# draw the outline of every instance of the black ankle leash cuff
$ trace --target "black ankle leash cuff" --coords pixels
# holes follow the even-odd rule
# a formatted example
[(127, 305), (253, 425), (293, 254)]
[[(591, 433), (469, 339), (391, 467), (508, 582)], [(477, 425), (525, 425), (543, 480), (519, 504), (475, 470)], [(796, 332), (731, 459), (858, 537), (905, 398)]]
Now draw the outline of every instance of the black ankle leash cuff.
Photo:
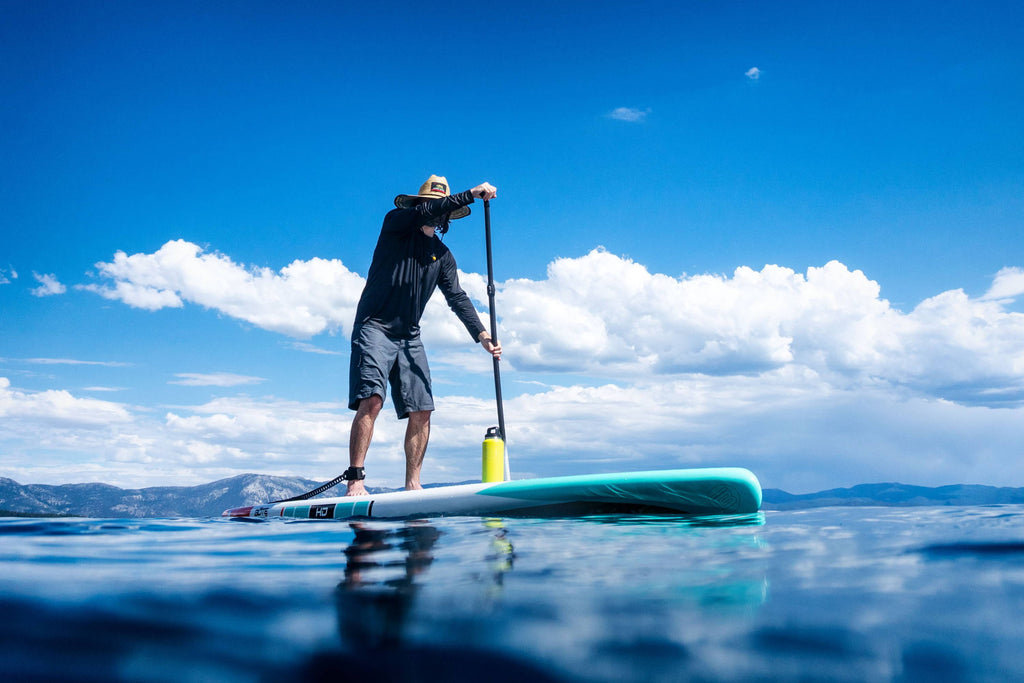
[(347, 481), (364, 480), (365, 478), (365, 471), (363, 467), (350, 467), (343, 473), (342, 478)]

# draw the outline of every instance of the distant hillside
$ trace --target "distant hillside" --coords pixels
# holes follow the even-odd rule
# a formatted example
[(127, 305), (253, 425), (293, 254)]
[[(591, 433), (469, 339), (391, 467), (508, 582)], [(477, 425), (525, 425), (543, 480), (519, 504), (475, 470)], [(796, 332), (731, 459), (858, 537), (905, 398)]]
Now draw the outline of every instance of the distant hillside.
[[(139, 489), (123, 489), (105, 484), (22, 485), (10, 479), (0, 478), (0, 510), (20, 514), (70, 515), (103, 518), (170, 517), (196, 517), (219, 516), (225, 509), (292, 497), (313, 489), (321, 483), (306, 478), (245, 474), (205, 484), (189, 487), (154, 487)], [(328, 493), (336, 496), (337, 488)], [(374, 492), (386, 490), (370, 488)]]
[(763, 494), (763, 509), (783, 510), (833, 506), (928, 506), (945, 505), (956, 506), (1024, 503), (1024, 488), (995, 487), (980, 485), (952, 485), (933, 488), (892, 483), (859, 484), (849, 488), (832, 489), (815, 493), (796, 495), (777, 489), (764, 489)]
[[(314, 488), (321, 483), (304, 478), (245, 474), (205, 484), (189, 487), (154, 487), (139, 489), (123, 489), (106, 484), (22, 485), (10, 479), (0, 478), (0, 516), (73, 516), (101, 518), (178, 517), (218, 517), (225, 509), (292, 497)], [(977, 485), (955, 485), (932, 488), (882, 482), (795, 496), (779, 489), (765, 489), (763, 493), (763, 510), (786, 510), (833, 506), (909, 506), (1015, 504), (1024, 503), (1024, 488), (1005, 488)], [(394, 489), (368, 487), (371, 494)], [(322, 495), (338, 495), (344, 488), (335, 488)]]

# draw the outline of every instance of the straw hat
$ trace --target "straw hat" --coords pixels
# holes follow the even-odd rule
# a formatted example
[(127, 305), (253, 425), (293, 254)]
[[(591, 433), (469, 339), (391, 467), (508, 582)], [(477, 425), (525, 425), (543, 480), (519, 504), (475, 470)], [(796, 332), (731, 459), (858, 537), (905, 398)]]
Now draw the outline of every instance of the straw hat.
[[(421, 187), (417, 195), (397, 195), (394, 201), (396, 208), (411, 208), (417, 205), (423, 199), (434, 199), (450, 196), (449, 185), (446, 177), (431, 175)], [(466, 206), (451, 211), (449, 218), (453, 220), (462, 218), (470, 214), (470, 208)]]

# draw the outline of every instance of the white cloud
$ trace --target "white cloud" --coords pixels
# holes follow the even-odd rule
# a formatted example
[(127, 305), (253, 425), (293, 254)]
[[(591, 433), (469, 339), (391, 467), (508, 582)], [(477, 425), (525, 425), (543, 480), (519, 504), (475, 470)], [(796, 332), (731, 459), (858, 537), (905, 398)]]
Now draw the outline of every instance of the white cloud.
[(759, 80), (761, 72), (758, 67), (752, 67), (745, 72), (746, 77), (751, 80)]
[(641, 109), (625, 107), (618, 107), (610, 112), (608, 116), (613, 119), (621, 121), (632, 122), (643, 122), (651, 112), (651, 108)]
[(1024, 269), (1015, 267), (1007, 267), (1000, 270), (996, 275), (992, 285), (989, 290), (982, 298), (986, 300), (1013, 299), (1024, 294)]
[(31, 292), (34, 296), (42, 297), (62, 294), (66, 292), (66, 287), (58, 281), (55, 275), (51, 274), (45, 274), (41, 275), (37, 273), (33, 272), (33, 277), (42, 284), (39, 287), (32, 289)]
[(0, 418), (11, 421), (27, 418), (51, 427), (104, 428), (112, 424), (131, 422), (132, 416), (128, 409), (121, 404), (89, 398), (77, 398), (67, 391), (61, 390), (52, 390), (37, 392), (31, 392), (12, 389), (8, 378), (0, 376)]
[[(810, 369), (790, 365), (758, 374), (651, 376), (634, 382), (557, 386), (505, 398), (512, 471), (516, 477), (666, 468), (736, 465), (753, 469), (764, 485), (798, 492), (871, 481), (899, 481), (930, 486), (957, 482), (1024, 485), (1020, 444), (1024, 442), (1024, 407), (993, 410), (896, 391), (883, 384), (840, 387)], [(270, 397), (227, 396), (197, 405), (171, 407), (160, 420), (148, 411), (114, 403), (76, 398), (68, 392), (25, 392), (0, 379), (0, 476), (45, 483), (103, 480), (123, 486), (197, 483), (251, 471), (331, 478), (346, 467), (348, 434), (353, 413), (342, 403), (292, 401)], [(460, 481), (479, 477), (479, 445), (487, 427), (496, 422), (493, 399), (438, 393), (425, 472), (426, 482)], [(402, 442), (405, 423), (396, 421), (389, 407), (378, 421), (367, 465), (372, 484), (400, 486), (404, 469)]]
[[(347, 458), (340, 445), (347, 445), (349, 418), (344, 405), (300, 403), (272, 399), (222, 398), (203, 405), (174, 409), (162, 419), (155, 418), (149, 409), (90, 398), (80, 398), (65, 390), (34, 392), (12, 387), (8, 378), (0, 377), (0, 475), (26, 483), (68, 483), (102, 481), (121, 486), (192, 484), (251, 471), (285, 474), (309, 472), (312, 476), (334, 476)], [(382, 424), (382, 443), (387, 443), (391, 428)]]
[[(880, 383), (962, 403), (1000, 405), (1024, 400), (1024, 315), (1005, 309), (1005, 301), (1024, 290), (1024, 270), (1004, 267), (985, 296), (973, 300), (957, 289), (934, 296), (905, 314), (881, 298), (878, 283), (836, 261), (800, 273), (782, 266), (740, 267), (730, 276), (709, 274), (678, 277), (651, 272), (642, 265), (597, 248), (584, 256), (553, 261), (544, 280), (513, 279), (499, 284), (500, 330), (508, 364), (523, 372), (573, 373), (614, 380), (699, 373), (723, 376), (763, 372), (788, 366), (808, 368), (838, 386)], [(267, 329), (298, 337), (336, 329), (349, 330), (363, 280), (338, 261), (296, 261), (279, 273), (240, 266), (221, 254), (204, 254), (194, 243), (168, 242), (156, 254), (116, 255), (112, 264), (98, 264), (116, 286), (100, 293), (141, 306), (129, 292), (148, 292), (147, 297), (192, 301)], [(486, 356), (474, 352), (467, 332), (437, 295), (429, 303), (421, 321), (428, 348), (444, 362), (458, 364), (473, 372), (489, 372)], [(485, 280), (480, 274), (460, 273), (461, 284), (477, 302), (486, 298)], [(192, 384), (213, 380), (189, 377), (182, 380)], [(231, 386), (232, 378), (221, 378), (219, 386)]]
[[(97, 263), (101, 276), (114, 281), (111, 285), (88, 285), (79, 287), (134, 307), (153, 311), (168, 307), (182, 307), (186, 302), (198, 304), (265, 329), (301, 338), (328, 331), (343, 330), (346, 335), (350, 333), (357, 303), (366, 280), (345, 267), (340, 261), (315, 258), (308, 261), (295, 261), (278, 273), (234, 263), (228, 256), (205, 253), (198, 245), (178, 240), (166, 243), (156, 253), (127, 255), (117, 251), (113, 263)], [(443, 345), (463, 344), (470, 339), (464, 327), (450, 312), (441, 296), (437, 294), (428, 304), (422, 323), (426, 340)], [(476, 299), (486, 298), (484, 281), (479, 275), (460, 273), (463, 287)], [(336, 353), (305, 343), (295, 343), (292, 348), (313, 353)]]
[(17, 279), (18, 275), (16, 271), (12, 268), (6, 269), (8, 270), (0, 269), (0, 285), (9, 284), (13, 280)]
[[(960, 290), (938, 293), (907, 312), (893, 308), (870, 277), (835, 261), (800, 272), (780, 266), (742, 267), (729, 274), (667, 275), (601, 249), (552, 262), (544, 280), (513, 279), (498, 284), (499, 334), (505, 347), (506, 414), (515, 476), (735, 464), (755, 470), (765, 485), (803, 491), (877, 480), (936, 485), (961, 482), (1024, 486), (1024, 315), (1008, 309), (1007, 302), (1024, 291), (1020, 268), (1003, 268), (984, 297), (972, 298)], [(35, 392), (13, 389), (6, 380), (0, 387), (0, 475), (51, 483), (100, 478), (120, 484), (196, 483), (251, 470), (327, 479), (345, 468), (351, 413), (344, 404), (228, 396), (200, 405), (164, 409), (159, 420), (149, 410), (74, 396), (66, 391)], [(155, 254), (122, 257), (115, 278), (291, 334), (304, 327), (288, 314), (295, 307), (319, 312), (327, 330), (349, 323), (362, 280), (334, 261), (296, 262), (288, 273), (251, 270), (183, 243), (170, 243)], [(456, 481), (478, 477), (479, 443), (496, 416), (487, 381), (491, 363), (437, 295), (424, 314), (423, 330), (434, 370), (436, 406), (425, 480)], [(378, 424), (367, 467), (374, 484), (399, 485), (404, 467), (402, 430), (388, 407)], [(352, 288), (350, 298), (323, 302), (314, 272)], [(463, 285), (477, 303), (486, 299), (485, 280), (480, 274), (459, 273)], [(180, 375), (182, 379), (230, 387), (232, 380), (211, 375)], [(477, 396), (468, 396), (468, 376), (484, 387)], [(56, 359), (31, 359), (41, 363), (99, 363)], [(257, 296), (263, 289), (274, 292), (266, 302)]]
[(924, 301), (909, 314), (895, 310), (880, 294), (879, 284), (835, 261), (802, 274), (774, 265), (758, 271), (742, 266), (729, 277), (720, 275), (670, 276), (650, 272), (641, 265), (598, 249), (580, 258), (556, 260), (549, 267), (546, 281), (510, 280), (500, 287), (502, 337), (510, 364), (523, 371), (580, 373), (617, 380), (694, 373), (732, 375), (756, 373), (788, 366), (807, 367), (838, 386), (883, 382), (895, 387), (909, 387), (928, 395), (971, 403), (987, 403), (986, 394), (1024, 401), (1024, 315), (1007, 311), (999, 301), (969, 299), (961, 291), (948, 292)]
[(333, 355), (331, 356), (343, 355), (340, 351), (325, 349), (306, 342), (289, 342), (286, 347), (302, 352), (323, 355)]
[[(347, 406), (335, 403), (307, 403), (274, 399), (261, 399), (240, 396), (220, 398), (199, 406), (177, 408), (166, 414), (165, 421), (168, 431), (181, 437), (210, 439), (248, 450), (256, 448), (270, 449), (288, 446), (307, 447), (313, 445), (347, 446), (350, 416), (344, 417)], [(188, 411), (192, 415), (180, 415)]]
[(26, 358), (24, 359), (3, 359), (6, 360), (14, 360), (26, 363), (48, 365), (96, 366), (111, 367), (129, 367), (133, 364), (113, 361), (93, 361), (76, 359), (58, 358)]
[(296, 261), (276, 272), (268, 268), (247, 268), (220, 254), (205, 252), (200, 246), (181, 240), (168, 242), (153, 254), (115, 254), (113, 262), (96, 264), (101, 277), (111, 280), (112, 284), (80, 286), (112, 300), (119, 300), (133, 307), (149, 310), (182, 306), (187, 302), (213, 309), (265, 329), (301, 338), (336, 329), (350, 330), (355, 308), (365, 280), (343, 266), (340, 261), (315, 258), (308, 261)]
[(1024, 427), (1024, 409), (993, 410), (891, 392), (887, 387), (837, 388), (810, 370), (789, 367), (752, 376), (659, 378), (624, 386), (562, 387), (509, 400), (505, 409), (513, 455), (512, 469), (521, 476), (686, 467), (742, 465), (755, 472), (766, 486), (806, 491), (865, 482), (899, 481), (929, 485), (960, 483), (1024, 484), (1024, 469), (1019, 464)]
[(172, 380), (167, 383), (188, 386), (206, 386), (229, 387), (262, 383), (266, 381), (264, 378), (227, 373), (177, 373), (178, 380)]

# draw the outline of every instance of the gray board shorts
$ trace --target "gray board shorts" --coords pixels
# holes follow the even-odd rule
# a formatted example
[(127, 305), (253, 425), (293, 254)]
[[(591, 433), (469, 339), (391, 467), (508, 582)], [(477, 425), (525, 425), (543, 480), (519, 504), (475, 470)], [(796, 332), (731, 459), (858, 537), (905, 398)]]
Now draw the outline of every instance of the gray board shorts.
[(387, 383), (391, 384), (393, 404), (399, 419), (407, 418), (410, 412), (434, 410), (431, 388), (431, 378), (424, 348), (419, 338), (403, 339), (389, 336), (379, 327), (370, 322), (357, 325), (352, 336), (349, 382), (349, 409), (357, 410), (360, 401), (375, 394), (384, 399), (387, 395)]

